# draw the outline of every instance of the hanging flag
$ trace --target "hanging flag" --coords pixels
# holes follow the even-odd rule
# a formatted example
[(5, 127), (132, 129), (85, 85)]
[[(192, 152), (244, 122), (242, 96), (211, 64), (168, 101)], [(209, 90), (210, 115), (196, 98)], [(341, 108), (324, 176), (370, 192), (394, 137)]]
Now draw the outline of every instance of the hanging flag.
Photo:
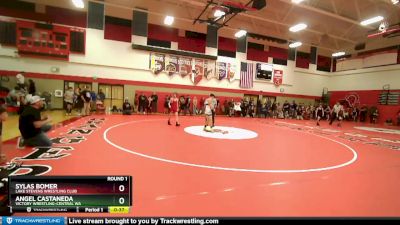
[(236, 68), (236, 64), (232, 63), (227, 63), (227, 69), (228, 79), (231, 83), (235, 78)]
[(191, 74), (192, 70), (192, 60), (191, 58), (183, 57), (179, 57), (178, 61), (179, 67), (179, 72), (182, 77), (184, 77), (188, 75), (189, 74)]
[(283, 78), (283, 71), (281, 70), (274, 70), (273, 81), (276, 86), (278, 86), (282, 84)]
[(227, 72), (226, 63), (222, 62), (218, 62), (217, 64), (218, 70), (218, 79), (221, 80), (225, 78), (226, 78), (227, 74)]
[(166, 69), (165, 69), (168, 74), (169, 75), (171, 76), (179, 72), (178, 57), (176, 56), (168, 56), (167, 58), (166, 56), (166, 61), (165, 66), (166, 64)]
[(215, 77), (216, 71), (216, 62), (214, 61), (206, 60), (205, 63), (204, 67), (205, 69), (204, 75), (207, 80), (210, 80)]
[(241, 62), (240, 77), (240, 87), (243, 88), (252, 88), (253, 86), (253, 77), (254, 73), (253, 64), (251, 63)]
[(150, 69), (154, 74), (158, 74), (164, 70), (165, 68), (165, 55), (161, 54), (151, 53), (150, 56)]
[(196, 85), (201, 81), (204, 75), (204, 60), (200, 59), (194, 59), (194, 67), (191, 74), (191, 78), (192, 82)]

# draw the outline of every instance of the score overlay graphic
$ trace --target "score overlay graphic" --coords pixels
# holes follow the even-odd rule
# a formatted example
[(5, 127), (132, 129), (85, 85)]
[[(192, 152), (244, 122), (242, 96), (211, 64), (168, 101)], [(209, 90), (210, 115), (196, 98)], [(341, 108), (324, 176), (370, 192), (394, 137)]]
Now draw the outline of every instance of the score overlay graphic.
[(132, 202), (132, 176), (73, 176), (31, 177), (17, 176), (9, 178), (9, 200), (10, 212), (39, 212), (48, 213), (52, 212), (56, 213), (65, 212), (106, 213), (128, 213)]

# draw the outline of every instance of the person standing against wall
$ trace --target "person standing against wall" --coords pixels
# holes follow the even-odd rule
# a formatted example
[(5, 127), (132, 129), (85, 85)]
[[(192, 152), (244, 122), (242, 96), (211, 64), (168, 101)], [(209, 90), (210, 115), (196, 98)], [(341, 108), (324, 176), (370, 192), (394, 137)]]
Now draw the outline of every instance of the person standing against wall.
[(146, 105), (146, 101), (147, 99), (145, 95), (144, 96), (143, 92), (141, 92), (139, 98), (139, 105), (138, 112), (141, 113), (145, 114)]
[(82, 114), (85, 116), (91, 115), (90, 114), (90, 106), (91, 98), (91, 94), (88, 88), (88, 86), (85, 86), (84, 89), (81, 94), (81, 98), (83, 102), (83, 110)]
[(158, 111), (158, 96), (155, 91), (154, 93), (153, 91), (153, 95), (150, 97), (152, 98), (151, 107), (153, 113), (157, 113)]
[(71, 115), (72, 108), (74, 99), (74, 94), (73, 89), (74, 88), (70, 87), (65, 91), (64, 96), (64, 100), (66, 108), (66, 116)]
[(196, 96), (194, 96), (193, 99), (193, 110), (192, 111), (194, 115), (197, 115), (198, 113), (198, 107), (197, 109), (198, 105), (197, 107), (198, 103), (198, 101)]

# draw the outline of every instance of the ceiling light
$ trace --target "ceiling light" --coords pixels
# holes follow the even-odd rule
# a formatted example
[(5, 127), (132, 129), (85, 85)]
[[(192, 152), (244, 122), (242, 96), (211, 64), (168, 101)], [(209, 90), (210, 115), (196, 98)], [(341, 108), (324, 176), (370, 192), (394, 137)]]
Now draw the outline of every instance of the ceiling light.
[(289, 28), (290, 31), (293, 32), (297, 32), (303, 30), (307, 28), (307, 25), (303, 23), (302, 23), (295, 25)]
[(298, 4), (302, 2), (303, 1), (305, 0), (292, 0), (292, 3)]
[(296, 48), (301, 46), (302, 44), (302, 42), (295, 42), (290, 44), (289, 43), (289, 48)]
[(382, 20), (385, 18), (381, 16), (378, 16), (362, 21), (360, 24), (364, 26), (378, 22), (382, 21)]
[(225, 15), (226, 13), (224, 11), (217, 9), (216, 11), (215, 9), (214, 16), (215, 17), (221, 17)]
[(246, 35), (247, 33), (247, 31), (243, 30), (241, 30), (237, 32), (236, 31), (235, 36), (236, 38), (240, 38)]
[(174, 17), (170, 16), (166, 16), (164, 20), (164, 24), (168, 25), (172, 25), (174, 21)]
[(83, 0), (72, 0), (72, 4), (73, 3), (75, 7), (80, 8), (84, 8), (84, 4)]
[(398, 4), (400, 1), (400, 0), (391, 0), (394, 5)]
[(333, 57), (338, 57), (343, 56), (347, 53), (343, 52), (335, 52), (337, 53), (333, 53), (332, 56)]

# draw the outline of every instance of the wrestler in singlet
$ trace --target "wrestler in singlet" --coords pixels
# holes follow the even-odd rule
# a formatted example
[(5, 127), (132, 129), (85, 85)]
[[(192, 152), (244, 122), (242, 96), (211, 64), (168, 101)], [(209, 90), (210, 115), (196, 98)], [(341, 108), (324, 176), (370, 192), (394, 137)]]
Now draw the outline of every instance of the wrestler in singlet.
[(180, 126), (179, 119), (178, 110), (179, 112), (179, 100), (176, 93), (174, 93), (170, 99), (169, 104), (170, 111), (168, 121), (168, 125), (172, 125), (170, 120), (171, 118), (171, 114), (175, 114), (176, 126)]
[(179, 102), (178, 98), (171, 98), (170, 101), (170, 108), (172, 113), (174, 113), (178, 112), (178, 102)]

